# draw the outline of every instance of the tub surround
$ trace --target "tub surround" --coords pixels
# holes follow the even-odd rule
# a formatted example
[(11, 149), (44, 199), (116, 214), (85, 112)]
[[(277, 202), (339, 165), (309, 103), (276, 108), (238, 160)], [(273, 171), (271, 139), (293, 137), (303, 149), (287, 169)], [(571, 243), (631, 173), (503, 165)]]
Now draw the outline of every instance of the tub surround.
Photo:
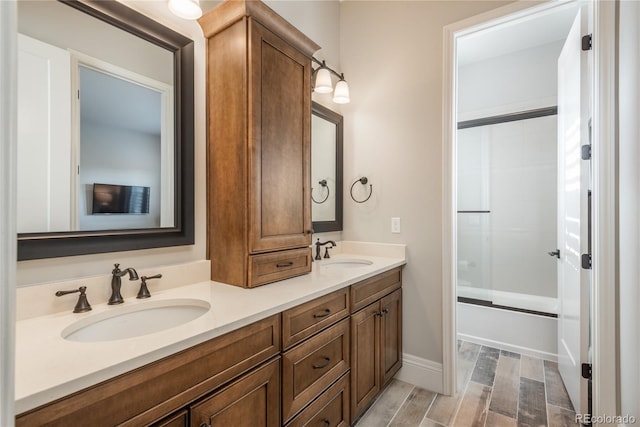
[[(373, 263), (355, 268), (323, 268), (329, 260), (315, 261), (311, 274), (296, 277), (254, 289), (245, 289), (207, 280), (187, 285), (181, 276), (198, 278), (201, 270), (208, 271), (208, 261), (155, 269), (152, 273), (162, 273), (163, 277), (151, 291), (151, 299), (137, 300), (135, 296), (140, 282), (123, 284), (125, 304), (135, 305), (154, 300), (164, 300), (191, 298), (205, 301), (211, 305), (209, 312), (197, 319), (177, 327), (140, 337), (108, 342), (83, 343), (67, 341), (61, 335), (61, 331), (83, 317), (106, 312), (114, 308), (106, 305), (109, 291), (109, 276), (47, 284), (38, 287), (18, 289), (18, 309), (22, 318), (16, 323), (16, 414), (21, 413), (108, 379), (247, 325), (287, 309), (345, 287), (406, 263), (405, 245), (396, 245), (352, 242), (338, 242), (331, 259), (335, 261), (341, 258), (366, 258)], [(60, 312), (60, 304), (41, 304), (35, 308), (21, 307), (33, 303), (33, 299), (60, 300), (52, 295), (56, 290), (76, 287), (82, 284), (92, 287), (87, 294), (94, 309), (90, 312), (81, 314), (71, 313), (76, 297), (65, 298), (64, 310)], [(90, 293), (99, 283), (105, 290), (98, 297), (98, 292)]]

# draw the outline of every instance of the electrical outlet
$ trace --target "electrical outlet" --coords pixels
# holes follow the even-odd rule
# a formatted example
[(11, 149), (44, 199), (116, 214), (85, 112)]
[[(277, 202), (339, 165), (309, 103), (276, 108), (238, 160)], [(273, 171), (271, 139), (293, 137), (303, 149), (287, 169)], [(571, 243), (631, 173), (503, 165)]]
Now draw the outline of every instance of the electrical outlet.
[(391, 233), (395, 233), (397, 234), (401, 232), (401, 222), (399, 217), (392, 217), (391, 220)]

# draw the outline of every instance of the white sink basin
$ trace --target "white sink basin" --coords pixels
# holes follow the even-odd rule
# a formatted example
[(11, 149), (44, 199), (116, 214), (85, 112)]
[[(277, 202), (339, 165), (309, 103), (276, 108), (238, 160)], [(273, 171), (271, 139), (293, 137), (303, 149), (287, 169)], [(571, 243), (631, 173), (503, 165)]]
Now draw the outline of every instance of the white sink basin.
[(322, 261), (321, 267), (333, 269), (338, 268), (357, 268), (367, 266), (373, 264), (373, 262), (369, 260), (365, 259), (357, 259), (345, 258), (341, 259), (341, 258)]
[(128, 305), (126, 302), (121, 306), (82, 319), (65, 328), (61, 334), (64, 339), (79, 342), (93, 342), (112, 341), (141, 336), (169, 329), (186, 323), (196, 319), (208, 312), (211, 305), (205, 301), (194, 299), (173, 299), (171, 300), (160, 300)]

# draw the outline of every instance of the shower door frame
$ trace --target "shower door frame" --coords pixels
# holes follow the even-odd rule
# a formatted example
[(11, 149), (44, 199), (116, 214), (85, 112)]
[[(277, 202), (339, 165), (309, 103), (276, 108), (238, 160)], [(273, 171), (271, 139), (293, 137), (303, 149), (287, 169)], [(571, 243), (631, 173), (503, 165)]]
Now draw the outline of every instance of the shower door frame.
[[(594, 13), (593, 20), (594, 71), (592, 79), (593, 143), (593, 233), (593, 285), (591, 321), (593, 357), (593, 416), (617, 413), (616, 309), (616, 290), (617, 278), (615, 249), (617, 236), (616, 209), (616, 146), (617, 142), (616, 125), (616, 77), (617, 69), (616, 46), (616, 2), (602, 2), (586, 0), (592, 4)], [(533, 6), (525, 2), (517, 2), (444, 27), (443, 118), (443, 233), (442, 245), (443, 265), (443, 393), (449, 395), (456, 395), (457, 329), (456, 325), (457, 277), (456, 183), (457, 73), (456, 44), (457, 38), (513, 21), (523, 20), (532, 15), (567, 6), (568, 2), (550, 1)]]

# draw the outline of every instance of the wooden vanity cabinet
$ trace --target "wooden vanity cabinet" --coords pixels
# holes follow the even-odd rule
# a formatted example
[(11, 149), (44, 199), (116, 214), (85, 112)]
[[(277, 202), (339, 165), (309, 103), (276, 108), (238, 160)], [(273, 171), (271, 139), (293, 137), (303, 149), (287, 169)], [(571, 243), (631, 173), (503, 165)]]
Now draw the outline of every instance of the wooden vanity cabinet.
[(346, 427), (350, 425), (349, 378), (349, 373), (346, 373), (319, 397), (303, 410), (284, 427)]
[(206, 399), (190, 407), (190, 427), (228, 426), (239, 427), (280, 427), (280, 359), (278, 358), (242, 377)]
[(402, 322), (401, 269), (397, 268), (289, 309), (60, 399), (16, 416), (16, 426), (69, 426), (84, 425), (107, 426), (199, 427), (217, 425), (239, 427), (277, 427), (329, 426), (344, 427), (353, 423), (373, 401), (402, 365)]
[(189, 427), (189, 412), (186, 408), (156, 423), (152, 424), (152, 427)]
[[(152, 425), (177, 411), (181, 411), (188, 405), (225, 385), (259, 365), (279, 355), (281, 348), (280, 334), (281, 330), (280, 318), (278, 314), (246, 326), (88, 388), (43, 406), (16, 416), (16, 426), (107, 426), (111, 425), (130, 426)], [(168, 419), (156, 425), (179, 426), (180, 418), (178, 413), (178, 420)]]
[(207, 39), (207, 102), (208, 134), (207, 162), (208, 210), (208, 255), (211, 260), (212, 280), (244, 287), (252, 287), (311, 272), (310, 130), (311, 114), (311, 55), (320, 47), (260, 1), (225, 1), (198, 20)]
[(350, 297), (349, 288), (344, 288), (282, 312), (282, 418), (287, 427), (296, 426), (316, 425), (324, 427), (327, 420), (331, 426), (348, 425), (350, 417), (349, 412), (349, 387), (348, 374), (350, 367)]
[[(365, 411), (400, 368), (402, 364), (402, 321), (401, 272), (398, 268), (351, 286), (352, 307), (356, 310), (351, 316), (351, 418), (352, 424)], [(362, 303), (370, 303), (363, 307)]]

